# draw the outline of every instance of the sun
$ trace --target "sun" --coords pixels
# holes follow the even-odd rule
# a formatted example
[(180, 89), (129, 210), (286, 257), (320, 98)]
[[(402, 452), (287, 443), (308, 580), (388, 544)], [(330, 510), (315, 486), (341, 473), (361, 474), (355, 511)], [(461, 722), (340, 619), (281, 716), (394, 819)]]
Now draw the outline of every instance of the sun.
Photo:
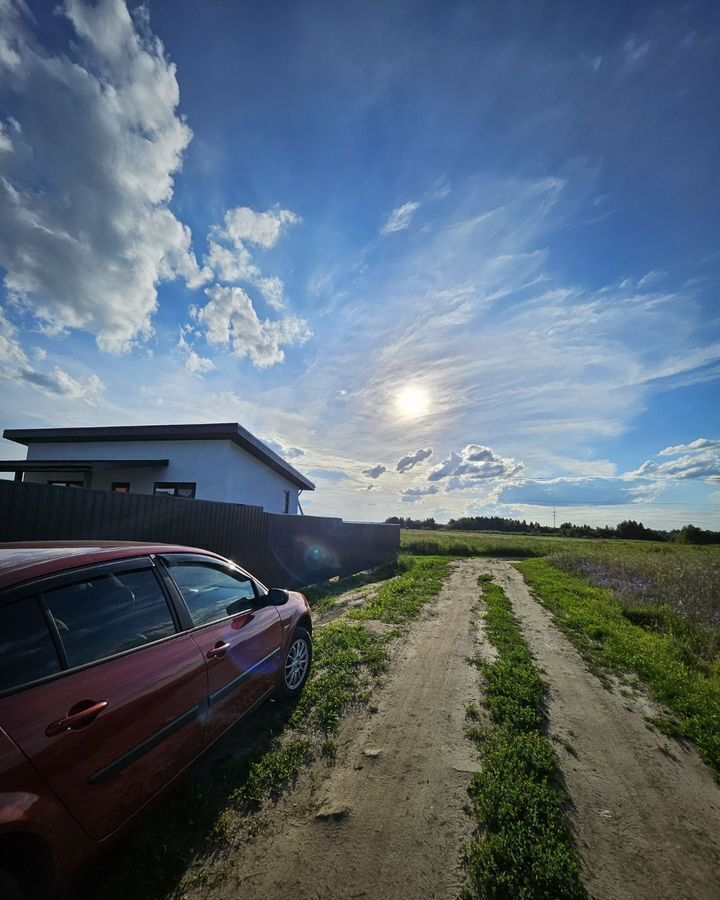
[(396, 409), (402, 418), (418, 418), (426, 414), (429, 408), (429, 397), (426, 391), (420, 387), (408, 385), (397, 393), (395, 400)]

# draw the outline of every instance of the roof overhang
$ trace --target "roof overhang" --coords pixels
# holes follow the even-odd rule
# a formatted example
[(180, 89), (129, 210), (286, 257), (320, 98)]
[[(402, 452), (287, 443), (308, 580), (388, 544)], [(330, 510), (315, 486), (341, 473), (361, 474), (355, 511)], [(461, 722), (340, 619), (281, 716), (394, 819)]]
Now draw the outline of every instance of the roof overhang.
[(315, 484), (307, 478), (265, 444), (237, 423), (215, 423), (209, 424), (152, 425), (31, 429), (4, 429), (3, 438), (28, 446), (34, 443), (58, 443), (119, 441), (230, 440), (299, 488), (305, 490), (315, 490)]
[(169, 459), (132, 459), (94, 460), (71, 459), (67, 460), (0, 460), (0, 472), (23, 472), (74, 471), (83, 472), (113, 469), (138, 468), (166, 468), (169, 464)]

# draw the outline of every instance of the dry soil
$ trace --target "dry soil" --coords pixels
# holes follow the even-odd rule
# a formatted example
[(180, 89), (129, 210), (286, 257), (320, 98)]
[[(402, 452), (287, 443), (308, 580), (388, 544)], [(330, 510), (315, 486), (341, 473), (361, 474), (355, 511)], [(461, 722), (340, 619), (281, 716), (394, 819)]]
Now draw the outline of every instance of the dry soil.
[(340, 737), (338, 761), (313, 790), (304, 785), (276, 808), (255, 840), (245, 847), (242, 856), (213, 889), (198, 893), (205, 898), (261, 897), (265, 900), (365, 898), (369, 900), (444, 900), (457, 896), (463, 879), (458, 867), (460, 851), (469, 834), (469, 821), (464, 812), (467, 784), (477, 764), (464, 732), (466, 704), (477, 699), (477, 672), (466, 663), (474, 648), (472, 626), (477, 613), (479, 561), (470, 560), (455, 564), (441, 594), (414, 626), (392, 662), (386, 681), (373, 697), (375, 711), (348, 721)]

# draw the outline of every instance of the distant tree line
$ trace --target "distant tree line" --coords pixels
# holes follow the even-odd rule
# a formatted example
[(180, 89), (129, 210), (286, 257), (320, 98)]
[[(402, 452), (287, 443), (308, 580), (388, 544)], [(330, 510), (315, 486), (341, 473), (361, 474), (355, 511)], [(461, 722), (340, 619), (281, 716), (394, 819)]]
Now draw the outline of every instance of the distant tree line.
[(452, 519), (445, 525), (438, 524), (434, 518), (416, 519), (393, 516), (385, 520), (387, 524), (396, 524), (403, 528), (412, 529), (435, 530), (441, 528), (449, 530), (468, 531), (484, 531), (518, 533), (572, 537), (661, 541), (672, 541), (685, 544), (720, 544), (720, 532), (701, 529), (691, 524), (674, 530), (651, 529), (634, 520), (624, 520), (616, 526), (604, 526), (576, 525), (570, 522), (564, 522), (559, 527), (545, 526), (537, 522), (513, 519), (496, 516), (477, 516)]

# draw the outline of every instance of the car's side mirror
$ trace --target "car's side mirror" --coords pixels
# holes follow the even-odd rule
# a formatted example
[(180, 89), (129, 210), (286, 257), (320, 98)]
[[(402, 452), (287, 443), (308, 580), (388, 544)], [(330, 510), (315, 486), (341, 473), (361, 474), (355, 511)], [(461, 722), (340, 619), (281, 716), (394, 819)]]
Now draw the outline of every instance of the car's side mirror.
[(274, 605), (278, 606), (283, 605), (288, 602), (288, 595), (285, 590), (278, 588), (271, 588), (265, 598), (266, 602), (270, 605)]

